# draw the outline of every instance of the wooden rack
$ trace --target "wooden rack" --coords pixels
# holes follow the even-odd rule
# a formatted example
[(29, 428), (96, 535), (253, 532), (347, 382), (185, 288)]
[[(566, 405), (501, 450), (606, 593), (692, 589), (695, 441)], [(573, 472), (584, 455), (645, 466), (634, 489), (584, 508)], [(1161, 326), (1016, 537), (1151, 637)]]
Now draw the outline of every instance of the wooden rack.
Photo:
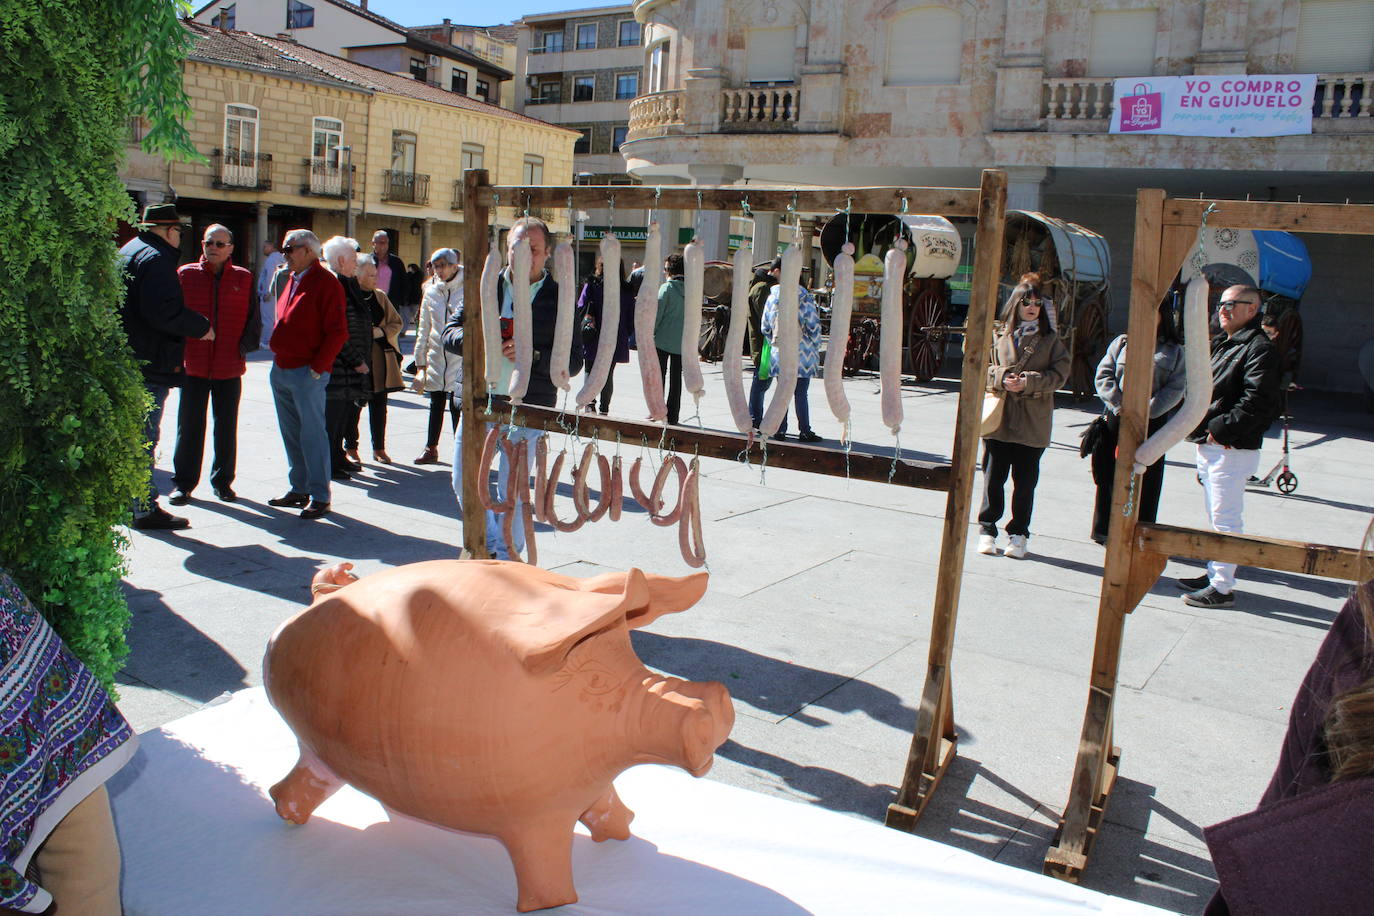
[[(1128, 348), (1112, 512), (1107, 545), (1091, 679), (1079, 749), (1068, 800), (1044, 867), (1045, 873), (1076, 883), (1086, 866), (1114, 786), (1121, 750), (1113, 745), (1113, 713), (1126, 615), (1133, 610), (1162, 573), (1168, 556), (1222, 561), (1303, 574), (1358, 581), (1374, 577), (1374, 566), (1355, 549), (1138, 522), (1138, 500), (1124, 515), (1136, 451), (1144, 437), (1152, 380), (1151, 347)], [(1205, 216), (1208, 227), (1374, 235), (1374, 205), (1280, 203), (1166, 198), (1163, 190), (1143, 189), (1138, 191), (1128, 335), (1134, 340), (1153, 340), (1157, 307), (1196, 241)]]
[[(950, 665), (968, 532), (974, 474), (980, 441), (979, 426), (1001, 272), (1007, 179), (1004, 171), (985, 169), (978, 189), (898, 188), (762, 189), (742, 187), (658, 188), (647, 186), (499, 187), (489, 185), (486, 170), (471, 170), (465, 174), (465, 313), (462, 431), (464, 534), (465, 555), (486, 558), (485, 526), (478, 492), (487, 481), (477, 479), (485, 425), (509, 411), (486, 412), (479, 274), (491, 242), (490, 211), (493, 206), (594, 208), (612, 201), (620, 208), (776, 212), (827, 212), (849, 208), (854, 212), (934, 214), (977, 218), (972, 284), (952, 452), (948, 465), (898, 461), (893, 483), (948, 491), (933, 614), (927, 674), (901, 788), (885, 819), (889, 826), (911, 830), (955, 755)], [(655, 444), (664, 436), (674, 447), (716, 457), (736, 458), (743, 449), (743, 438), (729, 433), (585, 416), (576, 422), (582, 435), (633, 440), (641, 436)], [(892, 458), (851, 453), (847, 468), (843, 453), (781, 442), (768, 448), (769, 465), (871, 480), (889, 480)], [(517, 413), (533, 426), (557, 423), (559, 412), (522, 406)]]

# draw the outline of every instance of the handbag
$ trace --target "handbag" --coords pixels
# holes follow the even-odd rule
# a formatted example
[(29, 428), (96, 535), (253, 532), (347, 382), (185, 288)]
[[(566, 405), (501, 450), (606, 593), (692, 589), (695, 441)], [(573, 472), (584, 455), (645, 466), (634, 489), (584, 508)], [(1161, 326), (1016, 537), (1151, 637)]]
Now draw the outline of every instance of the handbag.
[(760, 353), (758, 364), (757, 379), (766, 381), (772, 378), (771, 372), (773, 355), (771, 342), (765, 337), (760, 348)]
[[(982, 408), (982, 417), (980, 427), (980, 436), (988, 436), (995, 432), (1001, 426), (1005, 407), (1006, 391), (994, 391), (990, 390), (985, 392), (985, 396)], [(1026, 361), (1034, 352), (1034, 346), (1027, 346), (1024, 350), (1022, 357), (1009, 369), (1019, 371)]]
[(1103, 414), (1098, 416), (1088, 424), (1080, 435), (1080, 441), (1079, 454), (1080, 458), (1085, 458), (1092, 454), (1099, 446), (1104, 435), (1107, 431), (1109, 421), (1107, 415)]

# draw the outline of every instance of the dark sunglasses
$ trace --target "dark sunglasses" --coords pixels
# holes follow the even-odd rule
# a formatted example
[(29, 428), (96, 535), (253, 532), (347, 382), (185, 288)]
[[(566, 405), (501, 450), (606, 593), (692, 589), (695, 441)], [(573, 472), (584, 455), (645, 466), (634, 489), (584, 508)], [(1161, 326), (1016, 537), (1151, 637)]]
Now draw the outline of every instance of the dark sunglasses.
[(294, 244), (290, 245), (282, 246), (281, 252), (284, 254), (289, 254), (293, 250), (299, 248), (307, 248), (308, 246), (300, 244)]
[(233, 243), (221, 240), (204, 239), (202, 244), (206, 247), (211, 247), (220, 248), (231, 247)]
[(1234, 310), (1237, 306), (1251, 304), (1246, 300), (1224, 300), (1218, 303), (1218, 310), (1230, 312)]

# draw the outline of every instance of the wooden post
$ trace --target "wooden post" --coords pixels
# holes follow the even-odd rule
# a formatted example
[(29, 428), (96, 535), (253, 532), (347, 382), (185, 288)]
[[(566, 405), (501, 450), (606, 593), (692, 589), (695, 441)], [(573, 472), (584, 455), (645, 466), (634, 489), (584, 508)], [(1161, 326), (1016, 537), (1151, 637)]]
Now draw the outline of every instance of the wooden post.
[(980, 440), (979, 431), (1002, 263), (1007, 183), (1005, 171), (984, 170), (981, 183), (973, 279), (962, 368), (960, 394), (951, 459), (951, 469), (932, 622), (927, 674), (901, 787), (885, 818), (887, 826), (911, 831), (954, 756), (956, 737), (953, 721), (950, 665), (967, 540), (973, 483)]
[(476, 406), (486, 401), (485, 355), (480, 296), (481, 272), (490, 247), (489, 208), (480, 198), (479, 190), (487, 185), (488, 171), (479, 169), (464, 172), (464, 326), (461, 413), (460, 423), (461, 435), (462, 478), (463, 556), (480, 559), (489, 558), (485, 541), (485, 513), (479, 498), (480, 488), (488, 483), (478, 478), (485, 429)]

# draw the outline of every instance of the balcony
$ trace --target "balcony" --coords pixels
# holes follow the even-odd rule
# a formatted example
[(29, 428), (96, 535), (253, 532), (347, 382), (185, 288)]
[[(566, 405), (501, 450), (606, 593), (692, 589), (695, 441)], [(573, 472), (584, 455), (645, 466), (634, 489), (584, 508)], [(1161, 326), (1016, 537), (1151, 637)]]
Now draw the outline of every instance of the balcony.
[(428, 204), (429, 175), (397, 170), (383, 170), (382, 177), (381, 200), (391, 202), (424, 205)]
[[(1107, 132), (1114, 109), (1113, 78), (1050, 78), (1043, 81), (1042, 117), (1047, 131), (1082, 133)], [(1374, 129), (1374, 101), (1369, 94), (1374, 85), (1374, 73), (1318, 74), (1313, 105), (1313, 133), (1363, 131)]]
[(269, 190), (272, 186), (272, 155), (265, 153), (251, 153), (239, 150), (228, 150), (214, 149), (211, 155), (212, 175), (211, 186), (216, 189)]
[[(300, 188), (300, 193), (304, 196), (326, 197), (342, 199), (346, 196), (346, 192), (354, 190), (348, 186), (345, 176), (345, 168), (336, 161), (322, 157), (307, 157), (302, 160), (304, 167), (305, 179)], [(351, 167), (355, 173), (357, 167)]]
[(798, 122), (801, 94), (800, 88), (794, 85), (741, 89), (724, 89), (722, 95), (723, 105), (721, 127), (722, 132), (742, 131), (795, 130)]
[(631, 140), (652, 136), (662, 136), (675, 132), (672, 128), (680, 129), (683, 123), (683, 90), (670, 90), (640, 96), (630, 103), (627, 139)]

